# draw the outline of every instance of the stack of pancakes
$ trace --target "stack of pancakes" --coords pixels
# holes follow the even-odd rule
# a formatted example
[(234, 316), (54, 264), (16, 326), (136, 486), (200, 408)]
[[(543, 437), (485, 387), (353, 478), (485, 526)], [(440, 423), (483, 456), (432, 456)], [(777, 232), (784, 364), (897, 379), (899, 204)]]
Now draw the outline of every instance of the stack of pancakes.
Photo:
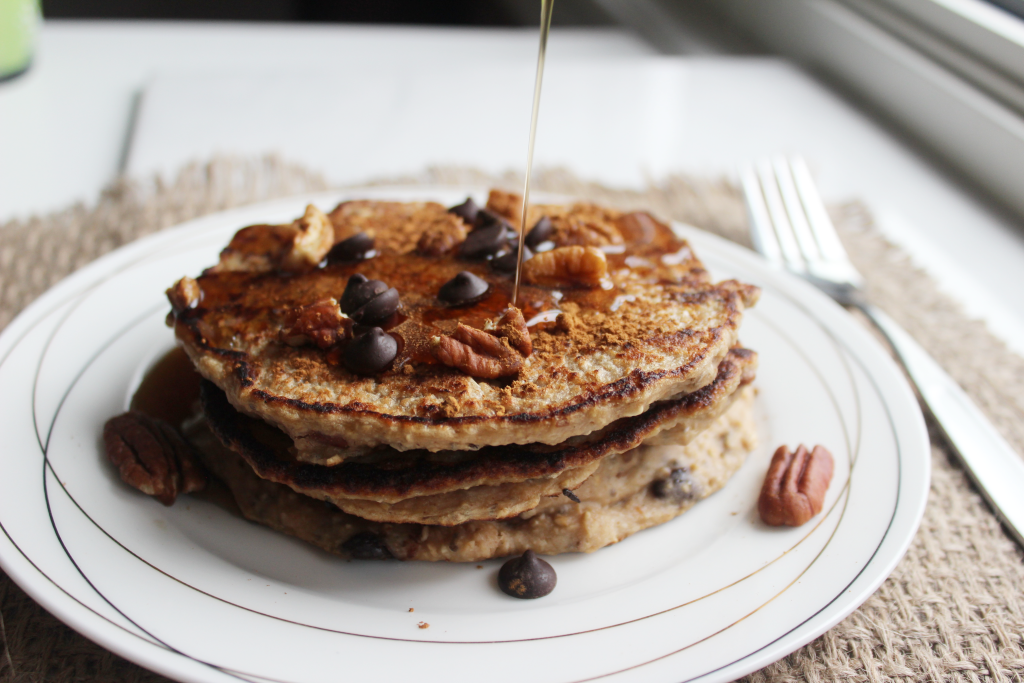
[[(673, 518), (726, 483), (754, 444), (751, 407), (756, 354), (739, 346), (738, 332), (744, 310), (756, 302), (758, 288), (733, 281), (713, 283), (686, 242), (646, 213), (622, 213), (587, 204), (531, 206), (527, 224), (547, 223), (537, 253), (580, 246), (608, 264), (598, 280), (582, 280), (567, 269), (525, 282), (518, 301), (533, 349), (513, 374), (490, 379), (440, 360), (437, 339), (454, 333), (458, 325), (493, 331), (511, 302), (514, 275), (495, 263), (502, 252), (468, 254), (461, 246), (482, 225), (520, 225), (518, 196), (494, 191), (483, 214), (462, 206), (455, 212), (435, 203), (347, 201), (326, 216), (312, 207), (290, 226), (253, 226), (238, 232), (215, 266), (177, 290), (194, 292), (188, 297), (172, 296), (175, 333), (202, 378), (203, 427), (190, 433), (209, 469), (228, 486), (244, 516), (346, 557), (474, 561), (532, 550), (539, 553), (589, 552)], [(397, 289), (402, 304), (387, 319), (373, 323), (397, 342), (397, 354), (382, 371), (368, 372), (354, 365), (344, 351), (367, 328), (342, 315), (322, 323), (332, 329), (295, 332), (296, 311), (335, 305), (355, 274)], [(440, 287), (465, 270), (487, 282), (485, 295), (453, 305), (438, 298)], [(355, 254), (331, 246), (365, 241), (373, 237), (373, 249)]]

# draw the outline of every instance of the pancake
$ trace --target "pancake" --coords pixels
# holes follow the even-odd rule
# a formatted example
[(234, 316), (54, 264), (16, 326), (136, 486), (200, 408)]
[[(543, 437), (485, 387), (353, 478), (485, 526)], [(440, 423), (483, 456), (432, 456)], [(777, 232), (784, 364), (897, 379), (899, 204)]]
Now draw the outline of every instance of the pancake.
[[(579, 505), (562, 498), (549, 499), (534, 510), (507, 520), (469, 522), (455, 526), (375, 523), (346, 513), (332, 505), (298, 493), (286, 486), (259, 478), (243, 458), (224, 446), (203, 424), (188, 434), (209, 470), (226, 484), (244, 517), (308, 542), (328, 552), (346, 558), (472, 562), (518, 554), (530, 548), (539, 554), (593, 551), (619, 541), (639, 531), (671, 520), (720, 489), (742, 464), (756, 441), (752, 412), (753, 389), (744, 386), (728, 411), (686, 446), (643, 446), (602, 460), (599, 468), (576, 492), (582, 501)], [(659, 484), (675, 476), (687, 484), (668, 496)]]
[(288, 486), (298, 492), (333, 503), (346, 512), (379, 522), (409, 522), (452, 525), (475, 519), (497, 519), (514, 516), (537, 506), (542, 498), (578, 486), (597, 469), (601, 459), (636, 448), (666, 429), (673, 433), (673, 443), (686, 444), (727, 410), (738, 387), (753, 380), (757, 354), (737, 347), (719, 364), (715, 381), (697, 391), (669, 401), (661, 401), (641, 415), (623, 418), (586, 437), (576, 437), (554, 447), (541, 444), (493, 446), (474, 451), (402, 452), (389, 448), (330, 467), (295, 460), (288, 437), (274, 427), (236, 411), (217, 387), (206, 380), (201, 389), (203, 409), (212, 430), (225, 445), (242, 456), (259, 477)]
[[(557, 444), (600, 430), (622, 417), (641, 415), (656, 403), (694, 392), (714, 381), (719, 366), (735, 343), (744, 310), (756, 302), (758, 288), (733, 281), (713, 283), (686, 243), (646, 213), (621, 213), (584, 204), (558, 208), (552, 245), (597, 250), (608, 264), (606, 276), (586, 287), (576, 282), (524, 286), (520, 301), (534, 347), (515, 378), (483, 379), (440, 363), (431, 348), (434, 339), (452, 333), (459, 323), (483, 330), (509, 305), (513, 280), (484, 261), (463, 260), (456, 254), (470, 227), (436, 203), (344, 202), (326, 218), (314, 209), (290, 226), (255, 226), (241, 230), (223, 254), (221, 263), (195, 279), (201, 293), (194, 307), (176, 306), (175, 333), (201, 374), (219, 387), (237, 410), (282, 430), (295, 443), (297, 456), (314, 463), (335, 464), (381, 447), (404, 451), (468, 451), (513, 444)], [(342, 341), (332, 349), (283, 343), (281, 333), (292, 311), (341, 295), (350, 276), (358, 273), (397, 288), (403, 306), (382, 327), (399, 343), (398, 355), (387, 369), (370, 377), (353, 374), (338, 359), (352, 324), (341, 330)], [(368, 260), (312, 266), (316, 246), (338, 241), (359, 231), (373, 234), (377, 254)], [(470, 306), (446, 307), (437, 299), (438, 289), (460, 271), (469, 271), (489, 282), (488, 295)], [(497, 195), (494, 208), (498, 210), (515, 195)]]

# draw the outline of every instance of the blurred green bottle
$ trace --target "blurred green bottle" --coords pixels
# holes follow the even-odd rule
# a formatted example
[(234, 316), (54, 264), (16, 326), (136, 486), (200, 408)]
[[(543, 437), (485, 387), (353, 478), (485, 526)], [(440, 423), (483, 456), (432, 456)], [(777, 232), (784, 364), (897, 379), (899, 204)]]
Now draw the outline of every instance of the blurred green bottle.
[(39, 0), (0, 0), (0, 80), (14, 77), (27, 69), (31, 61), (41, 16)]

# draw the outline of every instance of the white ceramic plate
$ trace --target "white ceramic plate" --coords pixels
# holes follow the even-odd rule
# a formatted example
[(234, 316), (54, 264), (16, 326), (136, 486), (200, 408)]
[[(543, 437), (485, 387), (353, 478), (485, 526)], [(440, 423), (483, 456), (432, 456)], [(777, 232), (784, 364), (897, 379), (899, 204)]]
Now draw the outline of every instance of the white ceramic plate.
[[(0, 335), (0, 432), (5, 436), (0, 484), (0, 562), (6, 572), (47, 609), (88, 637), (145, 667), (186, 681), (409, 681), (562, 683), (584, 681), (728, 681), (768, 664), (824, 632), (863, 602), (892, 570), (911, 540), (923, 512), (929, 480), (928, 440), (916, 401), (893, 362), (846, 313), (806, 284), (772, 269), (750, 252), (686, 226), (679, 226), (716, 278), (738, 277), (764, 287), (763, 299), (744, 321), (743, 342), (760, 353), (758, 414), (761, 445), (727, 487), (676, 520), (593, 554), (551, 557), (559, 578), (556, 591), (540, 601), (516, 601), (496, 589), (497, 560), (477, 565), (341, 561), (295, 540), (238, 519), (213, 505), (185, 496), (169, 509), (123, 485), (102, 454), (101, 428), (107, 418), (123, 411), (146, 368), (173, 345), (163, 292), (175, 279), (211, 264), (236, 229), (247, 224), (291, 220), (310, 201), (329, 208), (342, 197), (336, 193), (278, 201), (207, 217), (130, 244), (66, 279), (30, 307)], [(756, 498), (774, 446), (800, 443), (827, 445), (837, 458), (824, 512), (800, 529), (771, 529), (759, 523)], [(360, 191), (359, 196), (460, 202), (466, 191), (410, 188)]]

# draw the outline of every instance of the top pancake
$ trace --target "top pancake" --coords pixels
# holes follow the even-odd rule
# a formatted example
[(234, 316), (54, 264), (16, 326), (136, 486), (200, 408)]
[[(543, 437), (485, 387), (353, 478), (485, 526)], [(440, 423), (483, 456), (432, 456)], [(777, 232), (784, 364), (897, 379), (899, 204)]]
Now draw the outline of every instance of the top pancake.
[[(515, 378), (483, 380), (438, 363), (430, 350), (431, 338), (451, 333), (459, 323), (484, 330), (506, 308), (511, 298), (512, 278), (484, 262), (460, 259), (457, 248), (470, 228), (438, 203), (345, 202), (330, 214), (334, 243), (362, 231), (376, 238), (377, 256), (363, 261), (281, 271), (209, 269), (196, 279), (203, 294), (199, 305), (176, 314), (175, 331), (200, 373), (221, 388), (236, 408), (282, 429), (298, 442), (321, 444), (342, 451), (388, 446), (400, 450), (473, 450), (486, 446), (533, 443), (554, 444), (601, 428), (622, 417), (640, 414), (654, 402), (693, 392), (711, 382), (730, 347), (735, 345), (743, 311), (757, 300), (758, 288), (733, 281), (713, 284), (685, 241), (645, 213), (624, 214), (593, 206), (531, 207), (531, 216), (551, 215), (554, 245), (586, 245), (601, 248), (608, 260), (608, 274), (599, 287), (524, 285), (519, 302), (535, 347)], [(355, 272), (398, 288), (403, 306), (382, 327), (399, 342), (399, 353), (388, 369), (368, 377), (354, 375), (339, 363), (339, 346), (323, 350), (315, 346), (289, 346), (280, 340), (289, 310), (340, 295)], [(440, 286), (465, 269), (490, 283), (489, 295), (473, 305), (448, 309), (436, 298)], [(489, 206), (514, 218), (515, 196), (493, 193)], [(238, 256), (228, 248), (221, 261)]]

